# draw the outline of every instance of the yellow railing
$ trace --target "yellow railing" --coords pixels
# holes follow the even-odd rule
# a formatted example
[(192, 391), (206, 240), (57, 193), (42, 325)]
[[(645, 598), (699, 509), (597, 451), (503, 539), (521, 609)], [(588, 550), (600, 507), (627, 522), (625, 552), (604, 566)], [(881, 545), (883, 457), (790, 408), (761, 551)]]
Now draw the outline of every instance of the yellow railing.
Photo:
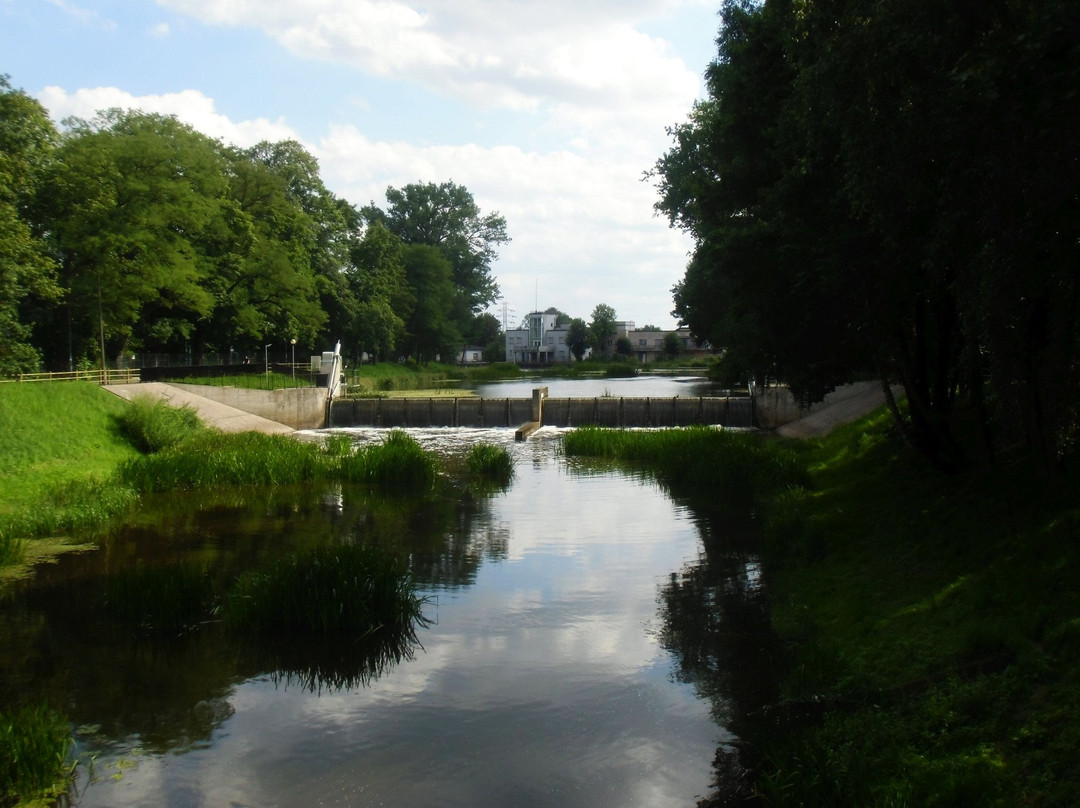
[(87, 381), (97, 384), (118, 384), (139, 383), (141, 379), (140, 369), (136, 368), (129, 369), (85, 370), (63, 372), (26, 373), (10, 378), (0, 378), (0, 382), (39, 382), (62, 381)]

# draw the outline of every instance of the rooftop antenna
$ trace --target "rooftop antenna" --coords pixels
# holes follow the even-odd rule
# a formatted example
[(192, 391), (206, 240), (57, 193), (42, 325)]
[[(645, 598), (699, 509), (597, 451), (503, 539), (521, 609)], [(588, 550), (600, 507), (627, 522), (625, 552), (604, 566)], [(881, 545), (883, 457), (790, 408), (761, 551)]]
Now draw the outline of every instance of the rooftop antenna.
[(534, 279), (534, 311), (539, 312), (538, 303), (538, 279)]

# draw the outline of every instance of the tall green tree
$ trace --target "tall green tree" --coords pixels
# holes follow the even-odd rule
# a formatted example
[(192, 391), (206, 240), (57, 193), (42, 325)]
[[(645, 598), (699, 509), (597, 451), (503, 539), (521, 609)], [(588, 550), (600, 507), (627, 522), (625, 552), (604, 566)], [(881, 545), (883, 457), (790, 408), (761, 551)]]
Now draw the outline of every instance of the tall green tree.
[(386, 192), (387, 208), (384, 212), (372, 204), (362, 211), (368, 221), (380, 221), (407, 245), (426, 245), (438, 248), (451, 264), (453, 282), (460, 295), (467, 313), (477, 313), (498, 298), (498, 287), (491, 273), (498, 246), (509, 243), (505, 218), (496, 212), (483, 214), (468, 189), (448, 180), (441, 183), (416, 183), (397, 188), (389, 187)]
[(986, 455), (1016, 439), (1025, 440), (1052, 464), (1078, 431), (1077, 245), (1078, 169), (1074, 88), (1080, 76), (1068, 2), (1045, 0), (1024, 7), (969, 3), (930, 7), (913, 0), (884, 4), (868, 0), (769, 1), (758, 3), (731, 1), (724, 4), (718, 57), (707, 72), (709, 94), (672, 133), (675, 145), (657, 164), (662, 211), (693, 235), (696, 247), (684, 279), (675, 289), (676, 311), (693, 332), (726, 349), (726, 359), (754, 376), (786, 380), (806, 402), (820, 398), (831, 386), (871, 370), (904, 386), (909, 406), (899, 421), (915, 445), (945, 469), (965, 462), (956, 438), (959, 419), (979, 425)]
[(609, 355), (613, 346), (609, 345), (616, 332), (616, 312), (611, 306), (601, 303), (594, 307), (589, 326), (589, 338), (591, 346), (598, 355)]
[(42, 239), (34, 232), (31, 209), (41, 176), (51, 161), (57, 134), (44, 108), (23, 92), (12, 88), (7, 76), (0, 76), (0, 374), (7, 375), (37, 370), (41, 357), (32, 340), (32, 325), (26, 308), (56, 303), (62, 295), (56, 280), (56, 267)]
[(406, 327), (405, 318), (411, 315), (416, 300), (410, 291), (404, 263), (405, 245), (379, 222), (367, 227), (362, 238), (353, 245), (349, 267), (345, 275), (356, 305), (353, 317), (343, 327), (343, 337), (357, 357), (365, 352), (377, 360), (391, 358), (397, 346), (403, 342)]
[(588, 324), (581, 318), (572, 318), (568, 324), (567, 339), (567, 344), (570, 351), (577, 361), (582, 361), (590, 343)]
[[(202, 284), (210, 269), (197, 243), (204, 233), (227, 215), (229, 203), (225, 166), (216, 143), (171, 117), (110, 109), (91, 121), (72, 121), (38, 195), (53, 249), (60, 260), (62, 281), (68, 290), (68, 304), (54, 333), (67, 333), (75, 355), (92, 354), (102, 363), (107, 356), (136, 347), (175, 344), (189, 339), (197, 321), (213, 311), (214, 297)], [(54, 355), (69, 356), (70, 352), (53, 342)]]
[(454, 297), (453, 267), (440, 249), (429, 245), (415, 244), (406, 246), (404, 253), (404, 267), (414, 303), (407, 319), (404, 345), (408, 354), (419, 363), (436, 360), (451, 361), (464, 343), (452, 310), (447, 307), (446, 300)]

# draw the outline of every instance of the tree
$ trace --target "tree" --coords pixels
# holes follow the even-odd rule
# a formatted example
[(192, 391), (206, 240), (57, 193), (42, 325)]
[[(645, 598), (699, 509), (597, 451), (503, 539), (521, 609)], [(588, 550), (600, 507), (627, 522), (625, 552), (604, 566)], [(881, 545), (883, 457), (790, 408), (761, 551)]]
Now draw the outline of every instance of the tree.
[(665, 335), (663, 344), (664, 350), (664, 355), (671, 359), (676, 358), (682, 351), (682, 345), (678, 337), (675, 333), (669, 332)]
[(582, 361), (590, 343), (589, 327), (582, 318), (573, 318), (568, 325), (567, 338), (567, 344), (570, 351), (577, 361)]
[(1076, 439), (1080, 404), (1080, 279), (1077, 275), (1077, 189), (1080, 185), (1073, 89), (1080, 78), (1080, 53), (1071, 43), (1069, 3), (1051, 0), (1009, 11), (999, 4), (955, 4), (932, 8), (913, 0), (882, 4), (869, 0), (824, 0), (810, 5), (783, 0), (755, 3), (727, 0), (717, 58), (707, 71), (709, 97), (695, 105), (687, 122), (671, 130), (676, 145), (657, 163), (662, 212), (695, 238), (695, 251), (675, 294), (676, 312), (694, 333), (725, 349), (725, 363), (760, 378), (784, 379), (805, 402), (818, 399), (834, 385), (871, 370), (905, 387), (908, 413), (894, 412), (912, 443), (943, 469), (965, 462), (956, 438), (959, 419), (974, 419), (987, 457), (1001, 444), (1023, 437), (1050, 464)]
[(615, 350), (618, 355), (625, 358), (630, 357), (633, 353), (633, 347), (628, 337), (624, 336), (621, 336), (616, 339)]
[(367, 228), (362, 238), (353, 245), (349, 267), (345, 273), (351, 294), (356, 303), (351, 319), (341, 325), (343, 335), (357, 356), (365, 352), (377, 358), (389, 358), (405, 335), (405, 317), (411, 314), (415, 300), (409, 288), (404, 263), (405, 245), (378, 222)]
[(555, 327), (561, 327), (569, 324), (572, 318), (567, 314), (563, 312), (556, 307), (550, 307), (543, 312), (546, 314), (552, 314), (556, 315), (555, 323)]
[(599, 304), (594, 308), (589, 329), (590, 344), (597, 353), (605, 355), (610, 354), (610, 347), (609, 342), (616, 333), (616, 314), (613, 308), (605, 304)]
[(371, 204), (361, 211), (368, 222), (380, 221), (407, 245), (426, 245), (438, 248), (451, 264), (453, 282), (463, 298), (465, 311), (475, 314), (498, 298), (498, 287), (491, 275), (491, 265), (497, 256), (496, 247), (509, 242), (505, 219), (496, 212), (483, 214), (467, 189), (452, 182), (408, 184), (400, 189), (389, 187), (386, 192), (388, 207), (385, 212)]
[(455, 298), (451, 264), (437, 247), (415, 244), (404, 247), (404, 263), (406, 275), (414, 303), (406, 322), (406, 333), (404, 343), (407, 351), (418, 363), (439, 359), (449, 361), (461, 346), (462, 338), (456, 323), (452, 303)]
[(33, 232), (30, 208), (42, 174), (51, 159), (57, 136), (47, 113), (39, 103), (22, 92), (12, 89), (7, 76), (0, 76), (0, 374), (7, 375), (37, 370), (41, 356), (32, 343), (32, 323), (28, 321), (26, 308), (35, 305), (51, 305), (60, 299), (61, 291), (56, 282), (56, 268), (41, 238)]
[(91, 122), (73, 121), (43, 182), (40, 196), (41, 212), (47, 217), (50, 242), (61, 262), (63, 284), (69, 289), (66, 322), (53, 329), (53, 356), (71, 355), (54, 337), (70, 334), (70, 341), (80, 340), (78, 352), (96, 354), (103, 367), (107, 356), (136, 345), (188, 339), (197, 323), (214, 309), (214, 296), (202, 285), (210, 268), (198, 240), (229, 216), (228, 184), (217, 144), (172, 117), (110, 110)]

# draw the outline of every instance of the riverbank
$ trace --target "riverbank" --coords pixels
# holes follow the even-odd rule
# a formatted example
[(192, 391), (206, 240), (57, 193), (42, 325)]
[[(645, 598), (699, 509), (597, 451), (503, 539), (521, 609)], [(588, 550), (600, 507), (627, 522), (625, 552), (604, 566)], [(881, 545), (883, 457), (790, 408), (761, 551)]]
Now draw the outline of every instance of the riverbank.
[(767, 564), (774, 627), (788, 652), (778, 715), (787, 717), (758, 739), (759, 793), (768, 805), (1008, 805), (1051, 806), (1080, 804), (1080, 593), (1080, 501), (1075, 480), (1053, 487), (1037, 477), (1022, 456), (1002, 458), (996, 467), (947, 476), (934, 471), (900, 441), (887, 414), (882, 411), (823, 438), (789, 442), (800, 449), (811, 476), (810, 486), (784, 494), (766, 516)]

